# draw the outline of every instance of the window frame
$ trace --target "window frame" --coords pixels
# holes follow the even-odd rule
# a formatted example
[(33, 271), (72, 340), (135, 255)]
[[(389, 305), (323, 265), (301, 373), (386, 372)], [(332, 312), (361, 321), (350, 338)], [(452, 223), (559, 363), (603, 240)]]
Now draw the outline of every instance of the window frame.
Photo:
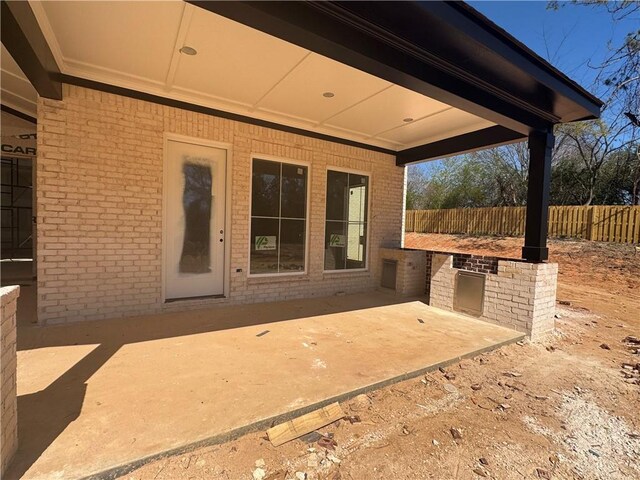
[(326, 236), (327, 214), (327, 199), (326, 195), (328, 176), (328, 171), (333, 171), (350, 174), (368, 176), (367, 205), (367, 215), (365, 223), (367, 227), (365, 253), (365, 266), (361, 268), (347, 269), (334, 269), (330, 270), (324, 269), (326, 251), (323, 247), (323, 254), (322, 260), (323, 270), (323, 274), (343, 274), (369, 272), (370, 261), (369, 257), (370, 249), (370, 242), (371, 230), (370, 226), (372, 197), (371, 193), (373, 178), (372, 172), (331, 165), (327, 165), (325, 171), (325, 185), (323, 233), (323, 246)]
[[(311, 162), (295, 159), (285, 158), (266, 154), (252, 153), (250, 157), (249, 188), (249, 194), (248, 239), (247, 252), (248, 250), (247, 267), (247, 278), (270, 278), (294, 277), (307, 276), (309, 269), (309, 242), (310, 222), (311, 178)], [(281, 163), (303, 167), (307, 168), (306, 202), (305, 215), (305, 219), (304, 270), (300, 271), (283, 273), (278, 272), (274, 273), (251, 273), (251, 257), (252, 243), (251, 238), (252, 216), (253, 176), (253, 172), (254, 160), (261, 160)], [(281, 221), (283, 217), (276, 217)], [(278, 247), (280, 240), (278, 239)]]

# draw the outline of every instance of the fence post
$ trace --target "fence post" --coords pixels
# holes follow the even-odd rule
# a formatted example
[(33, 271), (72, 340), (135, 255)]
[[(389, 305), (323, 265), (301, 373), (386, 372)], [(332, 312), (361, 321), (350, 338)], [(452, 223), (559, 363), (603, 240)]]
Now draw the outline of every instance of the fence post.
[(590, 230), (589, 238), (592, 242), (598, 240), (598, 234), (599, 212), (599, 208), (595, 206), (592, 206), (590, 212), (589, 224)]

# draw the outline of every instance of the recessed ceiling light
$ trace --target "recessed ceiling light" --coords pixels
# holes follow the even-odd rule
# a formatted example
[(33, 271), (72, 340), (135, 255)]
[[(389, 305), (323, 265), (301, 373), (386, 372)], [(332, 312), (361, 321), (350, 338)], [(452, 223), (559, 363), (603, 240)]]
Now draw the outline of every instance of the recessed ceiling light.
[(188, 55), (193, 56), (197, 54), (197, 51), (193, 48), (189, 46), (183, 46), (179, 51), (184, 54)]
[(325, 92), (321, 95), (323, 95), (323, 97), (327, 98), (331, 98), (335, 96), (336, 95), (332, 92)]
[(404, 118), (403, 121), (404, 122), (409, 123), (413, 121), (414, 119), (410, 117), (406, 117), (408, 118)]

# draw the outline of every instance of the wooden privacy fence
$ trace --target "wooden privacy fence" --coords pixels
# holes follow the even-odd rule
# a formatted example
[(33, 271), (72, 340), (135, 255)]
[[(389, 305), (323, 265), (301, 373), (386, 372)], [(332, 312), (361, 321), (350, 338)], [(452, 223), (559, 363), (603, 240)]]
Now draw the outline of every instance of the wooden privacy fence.
[[(550, 206), (549, 211), (548, 233), (550, 237), (570, 237), (598, 241), (625, 243), (640, 243), (640, 206)], [(407, 210), (405, 221), (406, 232), (516, 236), (523, 236), (525, 232), (525, 221), (526, 207), (494, 207), (490, 208), (471, 208), (435, 210)]]

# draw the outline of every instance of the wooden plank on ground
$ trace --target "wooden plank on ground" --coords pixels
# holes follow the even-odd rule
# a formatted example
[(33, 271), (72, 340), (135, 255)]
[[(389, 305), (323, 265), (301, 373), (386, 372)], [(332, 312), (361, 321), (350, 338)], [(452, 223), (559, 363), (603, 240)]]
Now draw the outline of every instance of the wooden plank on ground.
[(278, 446), (332, 423), (346, 416), (337, 402), (324, 407), (284, 423), (275, 426), (266, 431), (269, 439), (274, 446)]

